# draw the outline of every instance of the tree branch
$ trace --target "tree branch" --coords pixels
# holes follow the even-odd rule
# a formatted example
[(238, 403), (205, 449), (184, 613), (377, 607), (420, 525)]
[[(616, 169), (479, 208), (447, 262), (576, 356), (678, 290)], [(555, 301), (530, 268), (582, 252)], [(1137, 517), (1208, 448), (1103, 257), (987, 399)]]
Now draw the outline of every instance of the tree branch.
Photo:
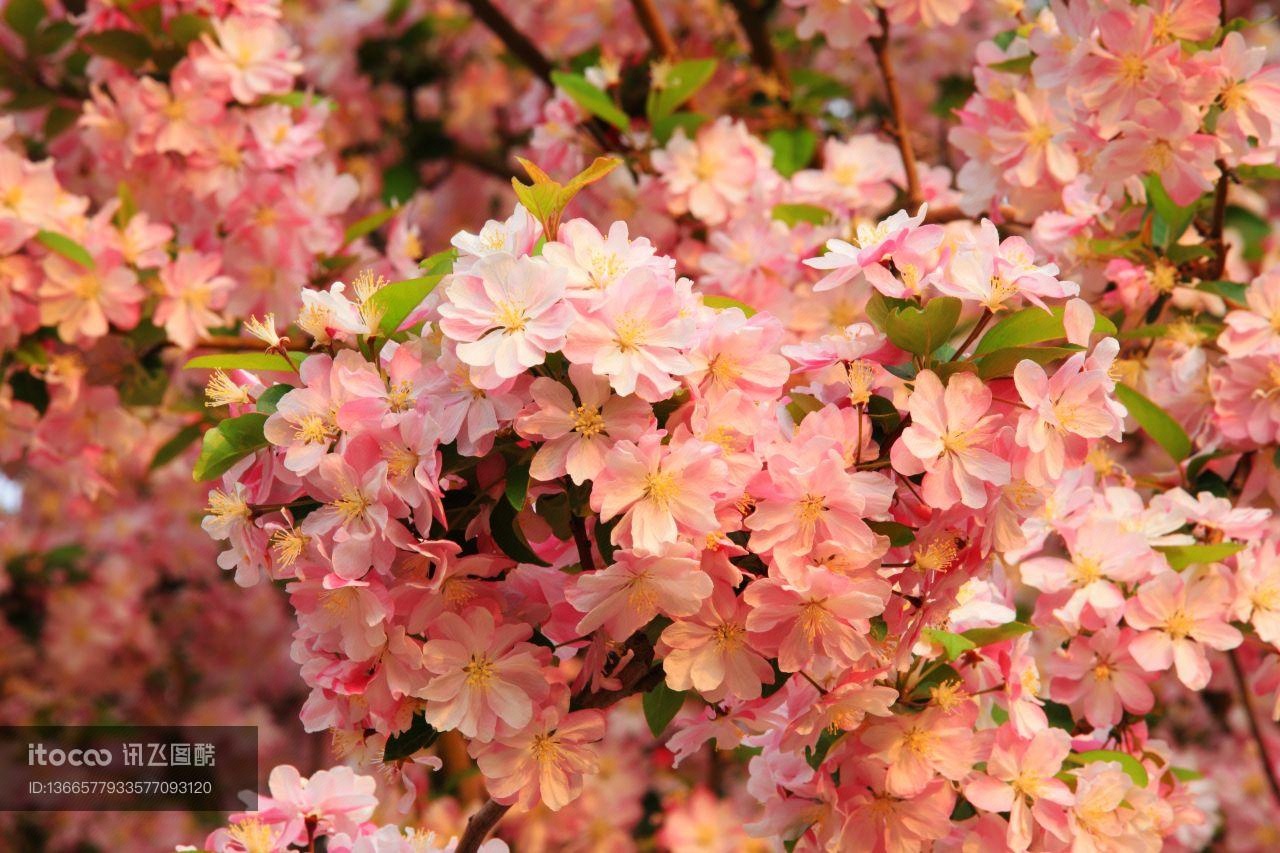
[(534, 73), (549, 84), (554, 66), (533, 42), (516, 28), (502, 11), (490, 0), (462, 0), (485, 25), (502, 41), (506, 48)]
[(1225, 219), (1230, 178), (1230, 172), (1225, 162), (1219, 160), (1217, 164), (1220, 170), (1220, 176), (1215, 189), (1214, 204), (1208, 241), (1214, 252), (1214, 258), (1207, 271), (1206, 279), (1214, 280), (1220, 279), (1225, 268), (1227, 251), (1227, 246), (1224, 241)]
[(870, 39), (886, 90), (886, 95), (894, 126), (894, 133), (901, 155), (906, 183), (906, 205), (913, 210), (923, 202), (915, 155), (902, 103), (896, 75), (889, 49), (890, 39), (890, 22), (885, 10), (880, 8), (879, 15), (881, 34)]
[(660, 16), (652, 0), (630, 0), (637, 18), (653, 46), (656, 53), (668, 59), (673, 59), (677, 57), (678, 53), (675, 43)]
[(767, 27), (768, 10), (751, 0), (728, 0), (735, 12), (748, 43), (753, 64), (769, 75), (775, 78), (782, 87), (784, 101), (790, 88), (789, 74), (774, 46)]
[(1259, 759), (1261, 763), (1273, 797), (1277, 805), (1280, 805), (1280, 782), (1277, 778), (1274, 765), (1269, 754), (1257, 716), (1254, 698), (1248, 684), (1236, 652), (1232, 650), (1227, 652), (1235, 679), (1239, 688), (1252, 734), (1259, 751)]
[(586, 529), (585, 519), (575, 514), (570, 513), (569, 523), (577, 549), (580, 563), (583, 571), (592, 571), (596, 568), (592, 553), (592, 548), (589, 536)]
[(512, 806), (497, 803), (490, 798), (468, 821), (465, 830), (456, 847), (456, 853), (476, 853), (483, 842), (499, 821)]

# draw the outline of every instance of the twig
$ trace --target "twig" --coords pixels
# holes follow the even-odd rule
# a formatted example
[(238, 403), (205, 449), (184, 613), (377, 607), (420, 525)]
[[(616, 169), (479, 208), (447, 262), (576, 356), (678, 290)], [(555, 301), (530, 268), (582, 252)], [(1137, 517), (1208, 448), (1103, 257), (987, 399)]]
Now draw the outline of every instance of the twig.
[(1280, 806), (1280, 782), (1277, 778), (1274, 766), (1270, 757), (1257, 716), (1254, 699), (1235, 651), (1228, 651), (1228, 655), (1234, 675), (1242, 697), (1253, 737), (1257, 745), (1261, 762), (1274, 799)]
[(960, 345), (952, 356), (948, 361), (954, 361), (961, 356), (968, 347), (982, 332), (993, 317), (993, 313), (989, 308), (985, 308), (982, 314), (970, 333)]
[(787, 70), (774, 46), (767, 28), (767, 15), (769, 10), (762, 6), (758, 6), (753, 0), (728, 0), (733, 8), (749, 44), (752, 62), (765, 73), (775, 78), (782, 87), (784, 101), (790, 89), (790, 79)]
[(655, 7), (653, 0), (631, 0), (637, 19), (657, 53), (668, 59), (674, 59), (678, 53), (676, 45)]
[(554, 66), (534, 43), (516, 28), (502, 11), (489, 0), (462, 0), (480, 20), (500, 39), (509, 51), (534, 73), (549, 84)]
[(596, 568), (592, 553), (592, 546), (586, 528), (585, 519), (575, 514), (570, 513), (569, 523), (577, 549), (582, 571), (592, 571)]
[(1210, 280), (1219, 280), (1225, 270), (1227, 247), (1223, 238), (1225, 227), (1225, 219), (1230, 178), (1230, 172), (1225, 162), (1218, 160), (1220, 176), (1215, 189), (1214, 205), (1208, 242), (1214, 250), (1214, 259), (1207, 269), (1206, 278)]
[(485, 839), (499, 821), (512, 806), (502, 805), (490, 799), (468, 820), (465, 830), (456, 847), (456, 853), (476, 853)]
[(914, 209), (922, 203), (923, 198), (920, 186), (916, 161), (895, 72), (890, 53), (890, 22), (886, 11), (880, 8), (879, 15), (881, 34), (870, 39), (885, 86), (888, 105), (893, 119), (895, 134), (903, 163), (906, 185), (906, 202), (909, 209)]

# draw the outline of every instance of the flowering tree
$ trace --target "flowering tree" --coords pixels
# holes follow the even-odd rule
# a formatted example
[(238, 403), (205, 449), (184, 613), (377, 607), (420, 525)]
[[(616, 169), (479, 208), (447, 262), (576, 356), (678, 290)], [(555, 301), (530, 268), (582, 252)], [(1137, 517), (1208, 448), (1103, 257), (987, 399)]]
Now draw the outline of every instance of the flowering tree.
[[(55, 692), (81, 676), (44, 674), (38, 653), (83, 635), (103, 588), (117, 605), (100, 649), (134, 640), (158, 667), (192, 643), (145, 616), (179, 593), (201, 620), (225, 620), (229, 653), (200, 658), (194, 681), (332, 734), (338, 765), (303, 777), (313, 759), (275, 750), (267, 797), (202, 842), (220, 853), (448, 850), (529, 849), (1050, 850), (1273, 849), (1280, 810), (1280, 551), (1280, 275), (1271, 228), (1280, 110), (1280, 66), (1268, 58), (1278, 31), (1249, 5), (1190, 0), (1001, 3), (864, 0), (706, 5), (458, 2), (61, 4), (8, 0), (0, 33), (7, 118), (0, 120), (0, 455), (19, 494), (6, 525), (7, 630), (32, 651), (12, 671)], [(13, 722), (76, 703), (13, 700)], [(305, 685), (305, 701), (289, 702), (282, 666)]]

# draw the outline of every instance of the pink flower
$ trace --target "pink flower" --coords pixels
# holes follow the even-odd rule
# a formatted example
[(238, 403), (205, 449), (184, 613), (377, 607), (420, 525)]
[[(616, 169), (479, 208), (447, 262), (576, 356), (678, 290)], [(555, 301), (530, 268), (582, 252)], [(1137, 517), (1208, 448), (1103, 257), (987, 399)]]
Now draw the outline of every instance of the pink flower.
[(235, 283), (230, 277), (218, 274), (222, 262), (217, 255), (207, 255), (185, 248), (175, 260), (161, 268), (159, 279), (165, 293), (155, 311), (154, 321), (163, 327), (171, 340), (182, 348), (191, 349), (205, 335), (210, 327), (222, 324), (223, 320), (219, 313)]
[(1222, 111), (1216, 127), (1237, 137), (1236, 146), (1247, 151), (1249, 137), (1256, 137), (1260, 148), (1270, 148), (1276, 141), (1276, 126), (1280, 121), (1280, 66), (1273, 65), (1264, 68), (1267, 52), (1264, 46), (1249, 47), (1241, 32), (1230, 32), (1225, 37), (1217, 53), (1222, 88), (1218, 96)]
[(573, 363), (590, 365), (594, 373), (608, 378), (613, 389), (623, 395), (636, 394), (648, 402), (658, 402), (670, 396), (680, 385), (675, 378), (689, 371), (691, 366), (683, 351), (693, 343), (694, 321), (682, 312), (683, 299), (669, 279), (645, 270), (637, 270), (608, 289), (594, 306), (573, 324), (563, 346), (564, 355)]
[(142, 127), (148, 134), (154, 134), (154, 146), (157, 153), (172, 152), (184, 155), (193, 154), (205, 144), (204, 127), (218, 121), (224, 110), (223, 102), (210, 94), (204, 80), (200, 79), (194, 62), (184, 59), (173, 69), (167, 86), (150, 77), (141, 77), (139, 92), (140, 98), (150, 111), (143, 121)]
[(939, 246), (943, 238), (942, 227), (935, 225), (922, 225), (928, 208), (923, 204), (914, 217), (902, 210), (875, 225), (862, 223), (857, 226), (856, 245), (837, 239), (829, 240), (826, 245), (828, 252), (818, 257), (807, 259), (804, 264), (817, 269), (831, 271), (814, 286), (816, 292), (832, 289), (847, 282), (861, 271), (875, 287), (890, 296), (916, 295), (912, 290), (924, 273), (913, 263), (897, 264), (900, 273), (909, 279), (904, 287), (883, 264), (901, 254), (911, 261), (917, 261), (930, 253)]
[(378, 804), (375, 778), (357, 774), (347, 766), (318, 771), (309, 778), (303, 778), (295, 767), (283, 764), (272, 769), (268, 781), (270, 796), (259, 798), (258, 811), (253, 817), (266, 824), (283, 826), (279, 835), (284, 844), (308, 844), (310, 832), (334, 833), (359, 831), (360, 825), (369, 820)]
[(1225, 327), (1216, 342), (1231, 358), (1280, 353), (1280, 270), (1273, 269), (1254, 279), (1246, 292), (1247, 310), (1234, 310), (1228, 313), (1224, 319)]
[(533, 456), (529, 474), (535, 479), (547, 482), (568, 474), (576, 485), (595, 479), (602, 469), (606, 455), (619, 439), (636, 440), (656, 426), (651, 407), (637, 398), (612, 395), (607, 380), (592, 374), (588, 366), (574, 364), (568, 370), (576, 397), (566, 385), (546, 377), (535, 378), (529, 390), (534, 402), (516, 419), (516, 430), (522, 437), (544, 441)]
[(611, 535), (615, 543), (629, 542), (633, 547), (654, 551), (674, 541), (678, 533), (699, 538), (717, 530), (720, 526), (715, 516), (715, 500), (726, 473), (717, 445), (692, 439), (664, 447), (661, 433), (648, 433), (636, 441), (620, 440), (606, 456), (604, 467), (593, 484), (590, 504), (605, 522), (621, 514), (622, 518)]
[(441, 329), (446, 336), (458, 342), (456, 352), (459, 360), (472, 367), (473, 380), (481, 388), (492, 389), (544, 361), (547, 353), (562, 348), (571, 318), (570, 308), (564, 301), (565, 286), (563, 273), (539, 258), (494, 254), (481, 259), (466, 273), (455, 274), (446, 292), (446, 301), (439, 308)]
[(1253, 542), (1236, 556), (1236, 601), (1233, 614), (1235, 618), (1252, 624), (1258, 635), (1264, 641), (1280, 648), (1280, 546), (1274, 541)]
[(1147, 672), (1161, 672), (1174, 666), (1179, 679), (1191, 690), (1201, 690), (1208, 684), (1211, 672), (1206, 649), (1230, 650), (1240, 645), (1244, 636), (1228, 622), (1232, 598), (1230, 582), (1220, 571), (1211, 568), (1184, 579), (1184, 575), (1174, 572), (1165, 573), (1141, 585), (1136, 596), (1126, 606), (1125, 621), (1142, 633), (1130, 644), (1130, 654)]
[(38, 290), (41, 325), (57, 326), (58, 337), (64, 342), (73, 343), (81, 339), (98, 338), (107, 334), (110, 324), (124, 330), (132, 329), (138, 322), (144, 293), (132, 271), (122, 265), (109, 265), (99, 257), (97, 269), (89, 269), (56, 255), (49, 255), (43, 262), (44, 279)]
[(704, 395), (720, 395), (736, 389), (755, 399), (774, 399), (790, 375), (790, 368), (786, 359), (777, 353), (777, 346), (783, 335), (781, 324), (769, 315), (756, 315), (748, 319), (739, 308), (715, 311), (713, 319), (702, 328), (698, 343), (687, 353), (691, 368), (685, 375), (686, 381)]
[(910, 797), (922, 791), (938, 776), (958, 782), (966, 778), (979, 758), (973, 726), (977, 709), (973, 702), (968, 702), (964, 712), (948, 712), (934, 704), (920, 713), (895, 716), (891, 722), (869, 726), (861, 736), (861, 741), (889, 766), (885, 781), (886, 789), (895, 796)]
[[(791, 179), (796, 190), (817, 204), (831, 204), (840, 209), (855, 211), (880, 211), (894, 201), (895, 185), (905, 183), (900, 153), (894, 145), (870, 134), (860, 134), (844, 139), (830, 137), (823, 144), (822, 170), (809, 169), (796, 172)], [(862, 0), (854, 0), (846, 5), (845, 16), (857, 10)], [(822, 3), (810, 5), (805, 21), (809, 19)], [(828, 44), (836, 45), (831, 40), (832, 28), (826, 31)], [(848, 18), (841, 16), (841, 24), (847, 25)]]
[(742, 209), (753, 192), (760, 193), (778, 179), (771, 168), (772, 151), (748, 131), (742, 122), (723, 116), (699, 129), (694, 140), (689, 139), (682, 128), (678, 128), (665, 148), (653, 151), (652, 163), (667, 188), (669, 209), (675, 214), (690, 213), (709, 225), (719, 225)]
[(1119, 723), (1125, 712), (1141, 716), (1149, 712), (1154, 704), (1154, 697), (1143, 670), (1130, 654), (1128, 646), (1135, 634), (1132, 630), (1108, 627), (1088, 637), (1080, 636), (1073, 639), (1067, 651), (1054, 659), (1052, 669), (1055, 674), (1050, 686), (1052, 699), (1080, 708), (1088, 722), (1097, 728), (1109, 728)]
[(526, 728), (534, 718), (535, 704), (548, 694), (548, 683), (542, 663), (546, 651), (524, 641), (532, 635), (532, 628), (526, 623), (496, 624), (493, 614), (483, 607), (472, 607), (462, 615), (445, 611), (431, 625), (431, 638), (423, 648), (423, 665), (434, 677), (414, 694), (426, 700), (425, 717), (427, 722), (440, 731), (457, 730), (466, 737), (484, 741), (512, 734)]
[(835, 541), (853, 556), (868, 561), (883, 552), (884, 543), (866, 525), (864, 518), (883, 514), (888, 511), (894, 492), (892, 484), (879, 473), (864, 471), (848, 473), (841, 449), (828, 439), (818, 439), (800, 448), (780, 448), (766, 457), (767, 469), (754, 479), (748, 491), (758, 498), (754, 510), (744, 523), (751, 533), (750, 547), (758, 553), (773, 552), (776, 559), (807, 555), (817, 543)]
[(766, 577), (747, 586), (743, 599), (752, 607), (745, 626), (752, 635), (752, 645), (763, 653), (777, 657), (779, 668), (786, 673), (800, 671), (816, 658), (828, 658), (843, 666), (855, 666), (870, 649), (867, 637), (870, 631), (870, 619), (883, 613), (890, 589), (887, 583), (876, 577), (854, 578), (817, 568), (796, 584)]
[(603, 626), (612, 640), (623, 641), (658, 615), (673, 617), (689, 616), (697, 612), (703, 600), (712, 594), (713, 580), (700, 568), (697, 551), (686, 543), (666, 542), (658, 544), (653, 550), (622, 550), (615, 553), (615, 562), (605, 569), (579, 575), (575, 586), (566, 589), (566, 596), (576, 609), (585, 614), (577, 627), (578, 632), (585, 635)]
[(556, 240), (544, 245), (542, 255), (552, 266), (564, 270), (570, 300), (607, 289), (635, 269), (646, 268), (663, 278), (669, 277), (674, 269), (674, 260), (657, 255), (651, 242), (645, 238), (629, 239), (627, 222), (618, 221), (611, 224), (607, 238), (585, 219), (573, 219), (561, 225)]
[(295, 77), (303, 72), (303, 67), (296, 59), (300, 50), (291, 44), (287, 33), (279, 23), (268, 18), (233, 15), (229, 17), (216, 17), (211, 20), (217, 40), (206, 33), (201, 40), (206, 52), (195, 57), (195, 69), (208, 80), (226, 84), (234, 98), (241, 103), (250, 104), (262, 96), (287, 92), (292, 88)]
[(1030, 846), (1036, 823), (1064, 839), (1065, 808), (1073, 803), (1073, 795), (1067, 785), (1056, 777), (1072, 747), (1068, 732), (1055, 728), (1042, 729), (1027, 740), (1020, 739), (1012, 727), (999, 728), (985, 773), (963, 785), (965, 797), (977, 808), (990, 812), (1009, 812), (1007, 840), (1010, 850), (1023, 851)]
[(986, 483), (1001, 487), (1011, 480), (1011, 465), (982, 446), (993, 442), (998, 416), (985, 415), (991, 404), (991, 391), (972, 373), (960, 372), (951, 377), (945, 391), (936, 374), (926, 370), (917, 375), (909, 403), (912, 422), (891, 449), (893, 467), (907, 476), (925, 472), (922, 493), (926, 501), (939, 508), (947, 508), (959, 502), (970, 508), (982, 508), (987, 502)]
[(773, 671), (767, 660), (751, 646), (745, 625), (751, 609), (728, 585), (719, 584), (696, 614), (675, 621), (662, 632), (659, 649), (668, 649), (662, 661), (667, 683), (674, 690), (695, 690), (712, 702), (719, 702), (728, 697), (747, 700), (760, 698), (763, 683), (773, 681)]
[(391, 544), (384, 541), (384, 534), (408, 534), (391, 513), (400, 503), (387, 488), (387, 462), (381, 458), (377, 440), (366, 434), (350, 442), (343, 452), (326, 455), (320, 460), (312, 479), (318, 496), (325, 501), (324, 505), (307, 516), (301, 527), (305, 535), (333, 534), (332, 558), (334, 571), (341, 577), (350, 580), (359, 579), (375, 564), (385, 565), (388, 561), (377, 559), (380, 553), (389, 555)]
[(498, 802), (530, 809), (541, 802), (553, 811), (558, 811), (581, 795), (586, 774), (596, 772), (597, 750), (592, 744), (602, 739), (605, 733), (605, 719), (601, 711), (587, 710), (566, 713), (566, 709), (557, 704), (544, 707), (532, 723), (513, 733), (475, 747), (473, 753), (484, 777), (489, 794)]
[(1100, 521), (1089, 521), (1078, 529), (1064, 533), (1071, 559), (1049, 556), (1034, 557), (1021, 562), (1019, 569), (1023, 582), (1046, 592), (1070, 591), (1070, 596), (1054, 614), (1070, 625), (1079, 625), (1086, 607), (1109, 626), (1118, 622), (1125, 606), (1125, 596), (1120, 584), (1138, 582), (1148, 575), (1154, 565), (1164, 565), (1142, 536), (1122, 530), (1116, 523)]
[(829, 46), (841, 50), (857, 47), (869, 37), (879, 35), (881, 31), (873, 3), (869, 0), (786, 0), (787, 6), (805, 11), (796, 28), (796, 34), (799, 38), (809, 40), (821, 35)]
[(843, 791), (835, 821), (830, 822), (832, 833), (823, 849), (841, 849), (895, 853), (927, 850), (952, 830), (951, 814), (955, 804), (955, 791), (945, 779), (935, 778), (913, 797), (901, 798), (891, 793), (887, 785), (887, 767), (878, 761), (862, 759), (842, 766), (841, 787), (848, 790)]
[(993, 222), (983, 219), (977, 241), (965, 246), (951, 258), (944, 270), (929, 279), (940, 292), (978, 303), (993, 313), (1008, 307), (1007, 302), (1022, 297), (1042, 308), (1046, 307), (1041, 297), (1059, 299), (1077, 294), (1080, 288), (1072, 282), (1063, 282), (1056, 278), (1059, 269), (1053, 264), (1036, 266), (1034, 250), (1020, 237), (1009, 237), (1001, 242)]

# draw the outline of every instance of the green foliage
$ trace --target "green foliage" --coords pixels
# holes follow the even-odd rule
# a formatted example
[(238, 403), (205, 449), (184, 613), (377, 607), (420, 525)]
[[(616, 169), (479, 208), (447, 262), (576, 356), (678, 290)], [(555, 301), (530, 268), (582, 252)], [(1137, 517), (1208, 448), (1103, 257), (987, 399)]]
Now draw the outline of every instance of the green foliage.
[(888, 537), (892, 547), (902, 547), (916, 540), (913, 528), (899, 522), (891, 521), (882, 521), (866, 520), (867, 526), (876, 533)]
[(385, 285), (368, 298), (381, 312), (381, 318), (379, 322), (379, 331), (385, 338), (394, 335), (404, 321), (438, 285), (444, 275), (436, 274), (416, 278)]
[[(1000, 320), (987, 331), (973, 352), (973, 356), (980, 356), (997, 350), (1040, 343), (1047, 341), (1064, 339), (1066, 334), (1063, 322), (1065, 307), (1055, 306), (1048, 311), (1032, 306), (1016, 311)], [(1114, 323), (1100, 314), (1095, 314), (1094, 334), (1113, 335), (1117, 331)]]
[(408, 730), (389, 736), (385, 745), (382, 759), (383, 763), (407, 759), (432, 746), (441, 734), (425, 721), (423, 714), (417, 714), (413, 718)]
[[(882, 316), (882, 329), (893, 344), (906, 351), (917, 355), (928, 356), (945, 343), (955, 328), (961, 314), (962, 302), (957, 297), (943, 296), (932, 298), (921, 308), (911, 304), (895, 305), (884, 303), (887, 307)], [(872, 310), (869, 304), (868, 313)]]
[(1191, 440), (1178, 422), (1165, 411), (1139, 392), (1127, 385), (1117, 384), (1115, 388), (1115, 395), (1146, 434), (1168, 452), (1175, 461), (1180, 461), (1190, 456), (1192, 449)]
[(830, 211), (825, 208), (810, 204), (796, 203), (794, 204), (779, 204), (774, 206), (771, 213), (772, 219), (783, 222), (790, 228), (801, 222), (806, 222), (817, 225), (823, 224), (831, 219), (832, 215)]
[(390, 220), (400, 210), (396, 207), (387, 207), (366, 216), (347, 227), (344, 233), (343, 247), (348, 245), (375, 231)]
[(197, 423), (184, 427), (157, 449), (149, 466), (149, 470), (154, 470), (162, 467), (176, 458), (201, 436), (201, 424)]
[(1043, 365), (1068, 357), (1084, 348), (1068, 345), (1066, 346), (1032, 347), (1011, 347), (990, 352), (977, 360), (979, 377), (987, 380), (1011, 375), (1022, 360), (1031, 360), (1038, 364)]
[(651, 124), (672, 114), (708, 82), (714, 74), (717, 66), (717, 59), (693, 59), (677, 63), (667, 71), (662, 88), (651, 88), (647, 101), (646, 112)]
[(804, 128), (777, 129), (770, 132), (765, 140), (774, 153), (773, 166), (783, 177), (789, 177), (809, 164), (817, 148), (817, 138), (813, 131)]
[(748, 318), (757, 313), (755, 309), (735, 299), (729, 297), (716, 295), (704, 295), (702, 299), (704, 305), (718, 310), (722, 310), (734, 308), (739, 309)]
[(97, 268), (92, 255), (80, 244), (67, 236), (47, 230), (41, 230), (37, 234), (35, 239), (45, 247), (63, 257), (91, 270)]
[(194, 466), (193, 477), (196, 481), (208, 481), (219, 477), (239, 461), (257, 450), (268, 446), (262, 430), (268, 416), (257, 411), (225, 420), (205, 432), (200, 455)]
[(1163, 553), (1171, 568), (1179, 572), (1192, 565), (1220, 562), (1245, 549), (1245, 543), (1229, 542), (1210, 543), (1174, 546), (1157, 546), (1155, 549)]
[(290, 372), (308, 355), (304, 352), (291, 351), (292, 361), (277, 353), (253, 352), (227, 353), (218, 353), (196, 356), (187, 361), (182, 369), (211, 369), (261, 371)]
[(1082, 766), (1097, 762), (1113, 762), (1118, 763), (1134, 784), (1142, 788), (1146, 787), (1149, 781), (1147, 771), (1140, 761), (1133, 756), (1126, 753), (1114, 750), (1093, 750), (1068, 755), (1066, 762)]
[(278, 403), (283, 396), (293, 390), (294, 386), (286, 384), (276, 384), (265, 390), (257, 399), (255, 406), (256, 411), (269, 415), (274, 413), (277, 409)]
[(614, 102), (608, 94), (597, 88), (582, 75), (574, 73), (556, 71), (551, 74), (553, 83), (562, 90), (577, 104), (588, 113), (607, 122), (623, 132), (630, 131), (630, 119)]
[(643, 695), (642, 702), (645, 718), (650, 730), (655, 737), (659, 737), (674, 718), (683, 705), (686, 693), (673, 690), (663, 681)]
[(146, 37), (135, 31), (119, 29), (111, 29), (83, 36), (80, 43), (92, 54), (113, 60), (130, 69), (137, 68), (145, 63), (152, 56), (154, 49)]
[(504, 497), (494, 504), (489, 519), (490, 531), (494, 541), (507, 556), (516, 561), (546, 567), (547, 563), (539, 558), (528, 545), (519, 526), (516, 509), (510, 500)]
[(710, 119), (702, 113), (678, 112), (660, 118), (654, 121), (651, 127), (651, 133), (658, 144), (665, 145), (674, 134), (677, 129), (683, 130), (687, 138), (692, 138), (700, 127)]
[(600, 157), (568, 183), (563, 185), (553, 179), (537, 165), (522, 158), (517, 159), (532, 179), (533, 184), (525, 184), (513, 177), (512, 186), (519, 201), (543, 225), (543, 234), (552, 239), (557, 234), (561, 217), (568, 204), (583, 188), (603, 178), (623, 162), (615, 157)]

